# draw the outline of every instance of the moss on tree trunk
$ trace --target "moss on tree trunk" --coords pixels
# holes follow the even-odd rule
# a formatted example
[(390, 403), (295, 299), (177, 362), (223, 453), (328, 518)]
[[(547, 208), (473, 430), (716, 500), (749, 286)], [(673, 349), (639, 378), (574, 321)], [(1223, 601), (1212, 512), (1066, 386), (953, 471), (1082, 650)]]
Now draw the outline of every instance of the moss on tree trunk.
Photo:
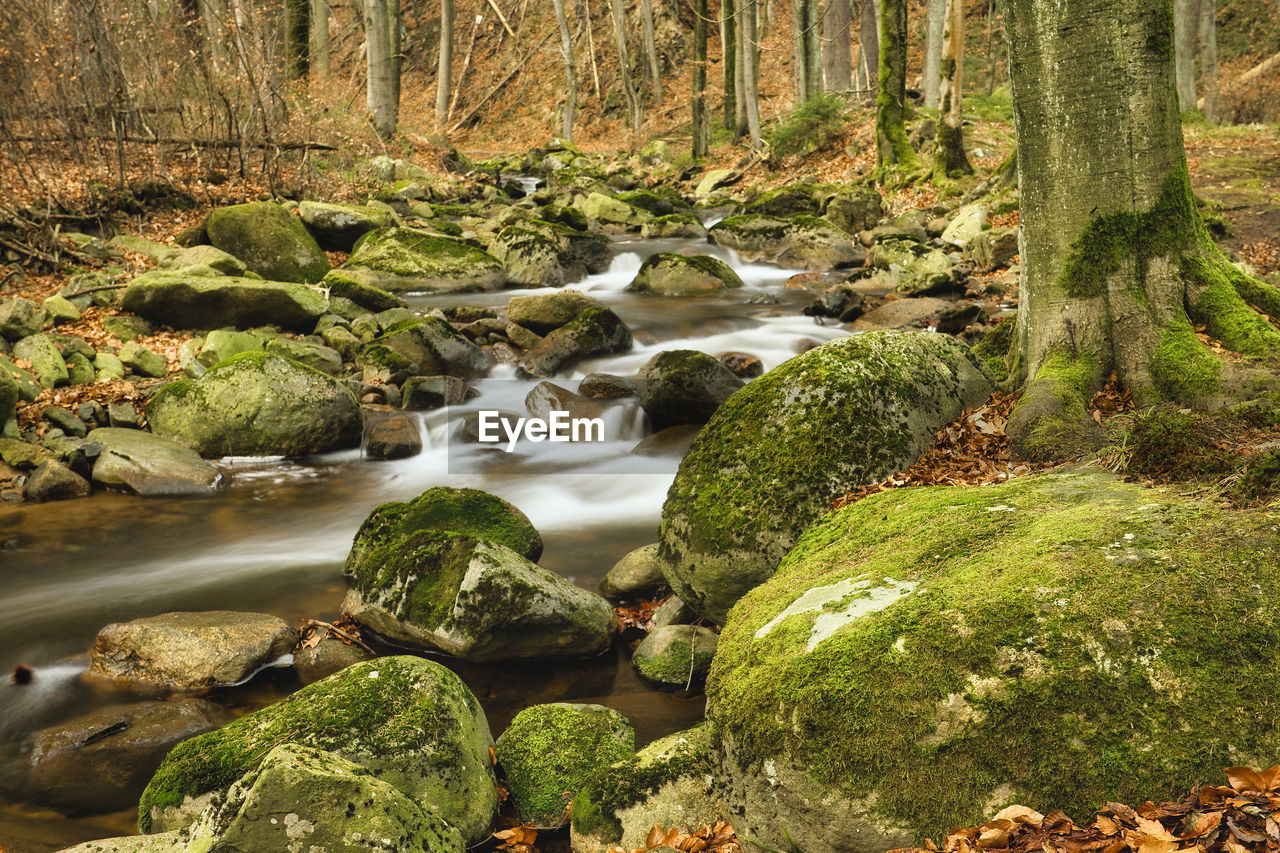
[[(1276, 375), (1256, 363), (1280, 353), (1280, 332), (1245, 303), (1280, 301), (1280, 292), (1239, 273), (1214, 247), (1196, 210), (1185, 159), (1174, 74), (1173, 14), (1170, 0), (1085, 0), (1065, 6), (1034, 0), (1010, 0), (1007, 9), (1021, 207), (1023, 276), (1012, 376), (1028, 387), (1008, 426), (1015, 448), (1027, 459), (1066, 457), (1094, 447), (1099, 435), (1081, 420), (1088, 397), (1113, 370), (1141, 404), (1168, 400), (1213, 408), (1275, 381)], [(1223, 360), (1200, 339), (1196, 327), (1249, 360)]]

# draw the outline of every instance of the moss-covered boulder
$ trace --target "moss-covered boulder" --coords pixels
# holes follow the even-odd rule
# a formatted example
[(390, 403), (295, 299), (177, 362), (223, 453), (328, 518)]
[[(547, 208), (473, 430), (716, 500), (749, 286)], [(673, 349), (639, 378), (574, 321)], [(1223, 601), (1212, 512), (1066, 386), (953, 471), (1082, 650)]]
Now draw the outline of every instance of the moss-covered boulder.
[(139, 804), (139, 826), (145, 833), (185, 827), (217, 795), (223, 795), (245, 774), (255, 769), (275, 746), (289, 742), (328, 751), (361, 766), (414, 801), (435, 806), (440, 817), (456, 827), (466, 844), (476, 844), (488, 834), (498, 796), (489, 751), (493, 743), (483, 709), (461, 679), (442, 665), (417, 657), (395, 656), (358, 663), (228, 725), (179, 744), (168, 755), (144, 791)]
[(420, 230), (401, 227), (389, 227), (371, 231), (360, 239), (348, 261), (341, 268), (344, 274), (357, 281), (394, 293), (417, 291), (448, 293), (499, 290), (507, 280), (502, 261), (468, 242)]
[(382, 289), (362, 282), (350, 277), (340, 270), (334, 270), (329, 273), (321, 284), (329, 289), (330, 298), (342, 298), (365, 310), (372, 312), (379, 312), (405, 306), (403, 299)]
[(677, 425), (706, 423), (720, 405), (743, 386), (744, 382), (716, 358), (696, 350), (673, 350), (659, 353), (642, 367), (639, 375), (643, 381), (640, 397), (641, 405), (655, 430)]
[(614, 845), (630, 850), (646, 848), (646, 836), (654, 824), (667, 828), (700, 828), (728, 818), (715, 777), (718, 767), (709, 727), (704, 724), (660, 739), (645, 747), (634, 757), (614, 764), (607, 771), (597, 774), (575, 795), (571, 827), (571, 842), (573, 853), (597, 853)]
[(654, 216), (649, 211), (622, 200), (594, 190), (587, 195), (576, 198), (574, 204), (584, 215), (593, 226), (620, 229), (637, 229), (645, 222), (649, 221)]
[(31, 372), (43, 388), (48, 389), (67, 384), (70, 379), (65, 358), (51, 337), (45, 334), (36, 334), (21, 339), (13, 346), (13, 357), (29, 363)]
[(646, 239), (665, 239), (682, 238), (701, 239), (706, 237), (707, 230), (700, 220), (694, 215), (685, 213), (678, 213), (665, 216), (659, 216), (643, 224), (641, 228), (641, 236)]
[(206, 229), (210, 244), (241, 260), (254, 272), (268, 280), (291, 282), (319, 282), (330, 269), (328, 259), (299, 219), (280, 205), (270, 202), (258, 202), (214, 209), (207, 217)]
[(249, 268), (243, 261), (227, 252), (210, 245), (197, 245), (185, 249), (168, 258), (159, 266), (163, 269), (180, 269), (186, 267), (204, 267), (222, 275), (243, 277)]
[(586, 308), (601, 305), (597, 300), (576, 290), (569, 290), (510, 297), (505, 313), (509, 320), (542, 335), (571, 322)]
[(690, 625), (670, 625), (652, 630), (636, 648), (632, 656), (632, 663), (637, 672), (647, 681), (667, 688), (699, 689), (704, 682), (717, 645), (717, 634), (709, 628)]
[(755, 214), (744, 214), (725, 218), (709, 229), (709, 236), (716, 244), (737, 250), (745, 257), (752, 260), (769, 260), (784, 266), (816, 270), (860, 266), (866, 255), (849, 234), (825, 219), (805, 214), (785, 218)]
[(626, 289), (632, 292), (650, 292), (665, 296), (703, 296), (720, 294), (724, 289), (741, 287), (743, 282), (733, 269), (718, 259), (708, 255), (689, 255), (661, 252), (648, 257)]
[(32, 301), (21, 297), (0, 299), (0, 336), (12, 342), (16, 342), (27, 336), (38, 334), (43, 327), (44, 315), (39, 305)]
[(529, 707), (520, 712), (497, 740), (496, 755), (505, 775), (519, 821), (548, 829), (560, 828), (568, 821), (568, 808), (576, 792), (613, 763), (633, 758), (635, 754), (635, 733), (627, 718), (617, 711), (600, 705), (557, 703)]
[(1272, 559), (1280, 541), (1273, 518), (1120, 482), (1105, 472), (1083, 469), (1028, 477), (990, 488), (921, 488), (878, 494), (834, 513), (805, 533), (773, 579), (741, 599), (725, 627), (708, 685), (709, 716), (720, 737), (733, 805), (745, 815), (738, 831), (777, 847), (785, 829), (801, 849), (867, 852), (897, 847), (978, 822), (1010, 802), (1084, 819), (1104, 803), (1171, 799), (1228, 765), (1269, 766), (1280, 748), (1274, 690), (1280, 644), (1280, 576)]
[(450, 375), (465, 379), (482, 375), (487, 367), (484, 355), (479, 348), (451, 326), (447, 321), (438, 317), (428, 317), (421, 319), (413, 319), (394, 324), (374, 342), (374, 346), (381, 345), (402, 356), (412, 364), (413, 373), (420, 375)]
[(515, 284), (534, 287), (558, 287), (581, 280), (587, 275), (587, 266), (570, 252), (568, 238), (558, 233), (556, 229), (572, 230), (567, 227), (532, 221), (522, 221), (501, 228), (489, 244), (489, 252), (503, 262), (509, 281)]
[(633, 550), (625, 555), (614, 564), (600, 583), (601, 593), (611, 597), (623, 597), (638, 593), (651, 593), (666, 584), (664, 567), (658, 553), (659, 546), (656, 542)]
[(15, 417), (16, 405), (20, 399), (18, 383), (11, 374), (0, 365), (0, 428)]
[(330, 851), (409, 850), (425, 853), (463, 853), (465, 846), (460, 832), (433, 810), (429, 802), (420, 803), (365, 768), (334, 753), (287, 742), (270, 750), (259, 764), (229, 788), (225, 801), (210, 806), (189, 830), (189, 850), (212, 849), (223, 851)]
[(247, 352), (216, 365), (197, 380), (181, 379), (162, 386), (146, 404), (147, 417), (154, 433), (189, 446), (204, 457), (273, 455), (300, 456), (359, 446), (362, 436), (362, 418), (359, 406), (346, 384), (313, 369), (266, 352)]
[(414, 534), (414, 550), (377, 567), (366, 564), (352, 572), (352, 585), (343, 603), (343, 609), (376, 633), (401, 643), (438, 650), (471, 661), (588, 656), (600, 653), (610, 646), (615, 626), (614, 610), (604, 599), (581, 588), (497, 542), (445, 530), (424, 530)]
[(548, 377), (588, 357), (628, 350), (633, 344), (630, 330), (612, 310), (603, 306), (592, 306), (583, 310), (569, 323), (548, 333), (536, 346), (526, 352), (518, 362), (518, 369), (530, 376)]
[(299, 204), (298, 212), (301, 221), (322, 246), (349, 252), (359, 238), (369, 231), (394, 225), (395, 217), (389, 209), (368, 206), (304, 201)]
[(149, 320), (182, 329), (204, 329), (232, 326), (240, 329), (273, 324), (287, 330), (312, 331), (317, 319), (327, 311), (328, 301), (320, 291), (303, 284), (226, 276), (193, 276), (181, 271), (153, 271), (134, 278), (125, 289), (121, 303), (124, 308)]
[(722, 622), (730, 606), (746, 591), (768, 578), (804, 528), (829, 508), (830, 502), (858, 485), (875, 482), (910, 465), (932, 442), (936, 431), (967, 407), (977, 405), (993, 391), (993, 382), (978, 358), (966, 346), (947, 336), (879, 331), (833, 341), (794, 358), (753, 381), (718, 408), (683, 459), (663, 509), (659, 541), (672, 586), (686, 603), (715, 622)]
[(0, 355), (0, 372), (12, 379), (17, 389), (18, 399), (23, 402), (30, 402), (35, 400), (42, 391), (39, 381), (28, 371), (19, 367), (3, 355)]
[(142, 430), (119, 427), (91, 429), (86, 438), (102, 448), (92, 468), (92, 481), (100, 486), (145, 496), (207, 494), (216, 490), (221, 479), (220, 472), (185, 445)]

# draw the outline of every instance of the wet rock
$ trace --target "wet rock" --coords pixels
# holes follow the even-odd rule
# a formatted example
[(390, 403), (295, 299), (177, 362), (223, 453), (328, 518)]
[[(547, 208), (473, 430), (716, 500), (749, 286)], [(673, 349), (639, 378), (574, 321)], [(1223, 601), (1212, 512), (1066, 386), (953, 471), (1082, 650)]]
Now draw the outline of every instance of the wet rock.
[(932, 295), (962, 291), (965, 277), (953, 264), (947, 254), (939, 250), (932, 250), (910, 260), (902, 269), (900, 278), (896, 288), (897, 292), (913, 296)]
[(165, 377), (167, 370), (165, 359), (134, 341), (130, 341), (120, 349), (118, 356), (123, 364), (132, 371), (141, 376), (155, 378)]
[(534, 376), (551, 376), (587, 357), (628, 350), (632, 344), (631, 332), (611, 309), (601, 306), (594, 306), (581, 311), (573, 321), (547, 334), (543, 341), (520, 357), (519, 367), (524, 373)]
[(328, 287), (331, 300), (336, 297), (345, 299), (361, 308), (375, 313), (404, 307), (404, 301), (399, 297), (385, 290), (357, 280), (346, 275), (340, 270), (335, 270), (327, 274), (321, 285)]
[(813, 316), (839, 318), (849, 318), (845, 322), (855, 319), (865, 311), (866, 298), (864, 294), (845, 285), (836, 285), (822, 291), (802, 312), (807, 316)]
[(327, 309), (327, 299), (317, 290), (304, 284), (222, 276), (192, 276), (180, 271), (153, 271), (134, 278), (123, 293), (121, 306), (152, 321), (183, 329), (205, 329), (230, 326), (242, 329), (267, 325), (298, 331), (310, 331)]
[(189, 830), (193, 848), (244, 851), (300, 851), (304, 842), (308, 851), (392, 849), (385, 842), (394, 843), (396, 850), (411, 850), (426, 853), (464, 853), (465, 847), (461, 834), (427, 803), (421, 803), (360, 765), (331, 752), (289, 743), (274, 747), (257, 766), (228, 789), (226, 801), (210, 805)]
[(682, 461), (664, 506), (660, 535), (668, 579), (681, 598), (712, 621), (722, 621), (731, 603), (769, 577), (802, 530), (830, 507), (830, 502), (858, 485), (874, 482), (911, 464), (932, 441), (937, 430), (965, 408), (984, 401), (993, 388), (992, 380), (974, 353), (948, 336), (886, 332), (834, 340), (788, 361), (750, 383), (718, 409)]
[(650, 593), (666, 584), (662, 561), (658, 555), (658, 543), (653, 543), (634, 550), (623, 556), (609, 571), (600, 583), (600, 589), (603, 594), (612, 598), (626, 597), (641, 593)]
[(581, 238), (580, 234), (567, 226), (529, 220), (502, 227), (489, 244), (489, 252), (504, 262), (509, 282), (532, 287), (558, 287), (583, 279), (588, 273), (587, 265), (573, 252), (573, 247)]
[(104, 812), (128, 808), (136, 804), (139, 795), (169, 750), (181, 740), (212, 730), (232, 720), (232, 714), (220, 707), (200, 699), (191, 698), (169, 702), (153, 701), (94, 711), (35, 733), (24, 786), (32, 798), (39, 803), (74, 812)]
[(206, 267), (222, 275), (241, 277), (249, 270), (244, 261), (223, 250), (210, 245), (198, 245), (187, 248), (168, 259), (160, 265), (162, 269), (179, 269), (184, 267), (199, 266)]
[(488, 369), (483, 353), (445, 320), (438, 317), (429, 317), (421, 319), (410, 319), (391, 326), (375, 343), (384, 346), (411, 362), (413, 373), (419, 375), (450, 375), (465, 379), (482, 375)]
[(605, 404), (577, 394), (562, 387), (549, 382), (540, 382), (526, 395), (525, 402), (526, 408), (531, 415), (549, 421), (553, 412), (567, 412), (570, 418), (600, 418), (606, 408)]
[(640, 395), (641, 405), (655, 429), (690, 423), (705, 423), (722, 403), (744, 385), (743, 381), (714, 357), (693, 350), (676, 350), (659, 353), (643, 366), (639, 374), (644, 383)]
[(510, 321), (543, 335), (571, 322), (586, 308), (600, 305), (598, 300), (574, 290), (563, 290), (553, 293), (511, 297), (505, 312)]
[(42, 416), (45, 421), (62, 430), (66, 435), (83, 438), (87, 433), (88, 429), (84, 421), (68, 410), (53, 406), (45, 408)]
[(638, 378), (622, 377), (601, 373), (592, 373), (584, 377), (579, 384), (578, 393), (585, 397), (601, 399), (618, 399), (638, 396), (642, 383)]
[(214, 731), (183, 742), (170, 752), (142, 795), (139, 805), (139, 827), (147, 833), (185, 827), (216, 795), (225, 793), (241, 776), (259, 766), (264, 752), (281, 743), (293, 743), (328, 751), (357, 764), (414, 801), (430, 804), (461, 833), (465, 844), (475, 844), (487, 837), (498, 798), (489, 751), (493, 743), (485, 716), (473, 694), (458, 677), (443, 666), (418, 657), (395, 656), (359, 663)]
[(660, 430), (644, 438), (634, 446), (629, 453), (640, 456), (683, 456), (701, 431), (702, 424), (684, 424)]
[(402, 390), (402, 408), (409, 410), (426, 410), (465, 403), (475, 392), (461, 379), (451, 376), (435, 375), (437, 376), (414, 376), (405, 380)]
[(699, 689), (705, 680), (717, 643), (717, 634), (708, 628), (690, 625), (670, 625), (653, 629), (635, 649), (632, 656), (632, 663), (636, 670), (646, 681), (670, 688)]
[(91, 487), (89, 482), (69, 468), (57, 462), (47, 461), (38, 466), (27, 479), (23, 489), (25, 499), (32, 502), (52, 501), (84, 497), (90, 494)]
[(87, 439), (101, 445), (102, 450), (92, 469), (93, 482), (106, 487), (142, 495), (206, 494), (215, 490), (221, 477), (218, 471), (189, 448), (155, 435), (135, 429), (112, 427), (89, 431)]
[(98, 633), (93, 649), (89, 673), (120, 683), (175, 690), (198, 690), (241, 683), (266, 666), (293, 663), (291, 654), (297, 638), (294, 629), (282, 619), (265, 614), (228, 611), (177, 612), (108, 625)]
[(422, 452), (422, 440), (415, 420), (405, 415), (395, 415), (377, 423), (370, 429), (365, 448), (366, 455), (372, 458), (391, 460), (412, 457)]
[(206, 230), (211, 244), (243, 261), (249, 269), (268, 280), (279, 282), (318, 282), (331, 269), (327, 257), (299, 219), (279, 205), (269, 202), (261, 202), (213, 209), (207, 217)]
[(635, 277), (625, 290), (632, 292), (650, 292), (665, 296), (699, 296), (720, 294), (724, 289), (742, 287), (742, 280), (728, 265), (716, 258), (706, 255), (687, 255), (671, 253), (655, 253), (646, 259)]
[(706, 237), (707, 231), (700, 220), (693, 214), (682, 214), (661, 215), (643, 224), (641, 230), (641, 236), (646, 239), (701, 239)]
[(21, 297), (0, 299), (0, 335), (13, 343), (26, 337), (40, 333), (43, 327), (44, 318), (42, 310), (36, 303)]
[(304, 201), (299, 204), (298, 213), (305, 226), (322, 246), (349, 252), (361, 236), (373, 230), (394, 225), (394, 215), (388, 210), (367, 206)]
[(699, 618), (697, 613), (690, 608), (677, 595), (672, 595), (663, 602), (654, 612), (652, 619), (652, 630), (672, 625), (680, 625), (691, 624)]
[(183, 443), (208, 458), (230, 455), (266, 455), (301, 456), (360, 445), (363, 423), (358, 404), (345, 384), (316, 371), (269, 353), (244, 353), (211, 369), (198, 380), (182, 379), (163, 385), (146, 404), (147, 417), (155, 434)]
[(849, 328), (856, 332), (891, 330), (915, 330), (935, 326), (941, 316), (954, 308), (954, 301), (933, 297), (917, 297), (891, 300), (864, 314), (855, 319)]
[(360, 647), (332, 636), (325, 636), (308, 649), (300, 645), (295, 651), (293, 667), (301, 683), (305, 685), (318, 681), (356, 663), (371, 659), (371, 655)]
[(865, 259), (865, 252), (855, 244), (851, 236), (826, 220), (809, 215), (800, 215), (784, 219), (756, 214), (745, 214), (724, 219), (709, 229), (709, 236), (716, 244), (737, 250), (749, 259), (774, 261), (783, 266), (811, 269), (833, 269), (861, 265)]
[(504, 770), (518, 819), (541, 829), (557, 829), (568, 822), (568, 810), (573, 797), (591, 778), (615, 762), (635, 757), (635, 733), (627, 718), (617, 711), (600, 705), (556, 703), (529, 707), (519, 712), (496, 742), (496, 755)]
[(939, 317), (936, 326), (936, 331), (946, 334), (959, 334), (971, 325), (985, 322), (986, 313), (981, 305), (969, 305), (950, 310)]
[(454, 293), (499, 290), (506, 281), (506, 273), (500, 260), (467, 242), (410, 228), (392, 227), (378, 229), (363, 236), (341, 271), (347, 277), (392, 293), (411, 291)]

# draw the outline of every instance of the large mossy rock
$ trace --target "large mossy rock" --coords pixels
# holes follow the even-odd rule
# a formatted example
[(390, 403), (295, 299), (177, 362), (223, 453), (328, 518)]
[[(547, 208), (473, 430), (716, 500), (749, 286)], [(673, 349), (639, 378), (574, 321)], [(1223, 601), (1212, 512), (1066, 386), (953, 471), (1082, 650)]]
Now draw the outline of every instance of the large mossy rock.
[(345, 385), (329, 376), (276, 355), (248, 351), (215, 366), (197, 380), (183, 379), (163, 385), (146, 404), (147, 417), (154, 433), (189, 446), (205, 457), (265, 455), (302, 456), (361, 445), (362, 417), (358, 403)]
[(804, 528), (830, 507), (830, 502), (859, 485), (875, 482), (912, 464), (931, 443), (937, 431), (967, 407), (977, 405), (991, 393), (995, 385), (978, 358), (966, 346), (947, 336), (918, 333), (876, 332), (835, 340), (791, 359), (743, 388), (718, 408), (683, 459), (663, 509), (660, 542), (672, 587), (686, 603), (713, 621), (722, 623), (730, 606), (746, 591), (768, 578)]
[(632, 335), (623, 321), (609, 308), (596, 305), (582, 310), (572, 321), (550, 332), (536, 345), (522, 356), (518, 362), (518, 368), (525, 374), (540, 377), (550, 377), (586, 358), (630, 349), (633, 343)]
[(780, 217), (788, 217), (800, 214), (823, 215), (839, 228), (850, 233), (873, 227), (883, 214), (882, 199), (874, 186), (863, 184), (820, 184), (797, 182), (765, 192), (745, 206), (744, 213)]
[(0, 364), (0, 430), (9, 421), (15, 417), (16, 406), (20, 399), (19, 387), (16, 379)]
[(435, 812), (429, 802), (418, 802), (368, 770), (329, 751), (288, 743), (273, 748), (259, 765), (230, 787), (225, 801), (208, 808), (191, 828), (189, 850), (248, 851), (336, 851), (409, 850), (419, 853), (463, 853), (465, 846), (460, 832)]
[(720, 405), (743, 386), (744, 382), (716, 358), (696, 350), (672, 350), (659, 353), (643, 366), (639, 374), (643, 382), (640, 397), (641, 405), (655, 430), (677, 425), (706, 423)]
[(579, 587), (500, 543), (446, 530), (423, 530), (414, 537), (414, 550), (381, 566), (353, 571), (352, 586), (343, 602), (343, 610), (378, 634), (404, 644), (439, 650), (466, 660), (482, 662), (523, 658), (577, 657), (599, 654), (610, 646), (615, 626), (614, 610), (603, 598)]
[(179, 271), (153, 271), (136, 277), (127, 286), (122, 297), (122, 307), (149, 320), (182, 329), (207, 329), (229, 326), (243, 329), (263, 325), (274, 325), (288, 330), (311, 331), (319, 317), (328, 311), (328, 300), (321, 292), (307, 285), (281, 281), (266, 281), (228, 276), (209, 276), (193, 275)]
[(540, 334), (545, 334), (571, 322), (586, 308), (601, 305), (597, 300), (576, 290), (570, 289), (547, 293), (513, 296), (509, 301), (505, 312), (509, 320)]
[(865, 253), (849, 234), (823, 218), (803, 214), (785, 218), (755, 214), (744, 214), (723, 219), (709, 229), (709, 238), (718, 245), (737, 250), (745, 257), (752, 260), (769, 260), (784, 266), (818, 270), (861, 265), (865, 258)]
[(183, 828), (217, 795), (225, 794), (243, 775), (255, 769), (275, 746), (289, 742), (328, 751), (359, 765), (412, 800), (430, 805), (460, 832), (465, 843), (474, 845), (487, 836), (498, 798), (489, 751), (493, 743), (483, 709), (461, 679), (445, 667), (422, 658), (399, 656), (361, 662), (304, 688), (286, 698), (213, 731), (181, 743), (170, 752), (144, 792), (139, 805), (139, 828), (146, 832)]
[(344, 251), (350, 251), (361, 236), (374, 229), (393, 226), (396, 219), (390, 210), (362, 205), (355, 205), (304, 201), (299, 204), (299, 216), (307, 228), (321, 244)]
[(1280, 578), (1274, 559), (1280, 540), (1273, 518), (1120, 482), (1104, 471), (1076, 469), (985, 488), (937, 487), (889, 491), (841, 509), (807, 531), (770, 581), (744, 597), (729, 615), (708, 683), (709, 718), (720, 736), (731, 803), (745, 815), (738, 832), (783, 847), (785, 829), (799, 849), (864, 853), (905, 846), (987, 818), (1004, 805), (1018, 803), (1046, 812), (1059, 808), (1081, 821), (1106, 803), (1172, 799), (1229, 765), (1271, 766), (1280, 747), (1275, 681), (1280, 658)]
[(708, 826), (728, 817), (715, 777), (718, 768), (709, 725), (702, 725), (661, 738), (640, 750), (637, 755), (614, 764), (607, 771), (597, 774), (575, 795), (571, 827), (571, 842), (573, 853), (597, 853), (616, 845), (628, 850), (647, 848), (648, 832), (655, 823), (665, 829)]
[(406, 320), (391, 326), (372, 346), (382, 345), (411, 362), (416, 375), (448, 375), (466, 379), (480, 376), (487, 367), (483, 352), (445, 320), (438, 317), (429, 317), (422, 319)]
[(206, 220), (206, 230), (211, 244), (244, 262), (254, 272), (269, 280), (291, 282), (319, 282), (330, 269), (328, 259), (299, 219), (278, 204), (267, 201), (213, 209)]
[(507, 280), (502, 261), (465, 241), (404, 227), (389, 227), (371, 231), (360, 239), (348, 261), (341, 268), (345, 275), (360, 282), (393, 293), (416, 291), (449, 293), (499, 290)]
[(741, 287), (743, 282), (733, 269), (718, 259), (708, 255), (688, 255), (660, 252), (647, 258), (626, 290), (633, 292), (650, 292), (665, 296), (698, 296), (719, 295), (724, 289)]
[(519, 821), (554, 830), (568, 822), (568, 807), (575, 793), (611, 764), (635, 756), (635, 733), (627, 718), (617, 711), (600, 705), (556, 703), (529, 707), (520, 712), (497, 740), (496, 754), (505, 774)]
[(539, 220), (522, 220), (501, 228), (489, 244), (489, 252), (503, 261), (509, 282), (530, 286), (560, 286), (580, 280), (590, 272), (601, 272), (607, 268), (610, 254), (608, 241), (594, 235), (584, 234), (568, 226)]

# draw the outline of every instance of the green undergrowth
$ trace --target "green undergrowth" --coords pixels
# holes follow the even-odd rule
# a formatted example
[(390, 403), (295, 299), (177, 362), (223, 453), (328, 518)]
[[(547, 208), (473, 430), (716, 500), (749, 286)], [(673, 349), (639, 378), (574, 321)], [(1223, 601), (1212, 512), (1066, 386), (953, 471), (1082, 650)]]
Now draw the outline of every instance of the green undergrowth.
[(793, 154), (806, 154), (819, 150), (842, 136), (845, 130), (847, 105), (843, 96), (830, 93), (817, 96), (798, 105), (765, 134), (765, 138), (775, 156), (781, 157)]

